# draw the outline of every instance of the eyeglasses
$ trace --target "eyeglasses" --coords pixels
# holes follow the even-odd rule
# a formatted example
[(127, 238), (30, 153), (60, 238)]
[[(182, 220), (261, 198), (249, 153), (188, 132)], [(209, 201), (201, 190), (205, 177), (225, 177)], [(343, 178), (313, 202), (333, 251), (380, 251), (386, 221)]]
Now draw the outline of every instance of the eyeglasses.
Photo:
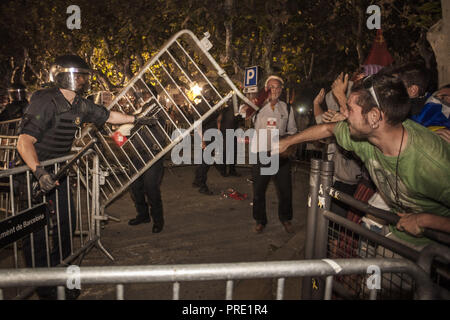
[(382, 110), (381, 106), (378, 99), (376, 92), (374, 88), (374, 80), (373, 76), (369, 76), (364, 79), (363, 80), (363, 87), (368, 90), (375, 101), (376, 104), (379, 109)]

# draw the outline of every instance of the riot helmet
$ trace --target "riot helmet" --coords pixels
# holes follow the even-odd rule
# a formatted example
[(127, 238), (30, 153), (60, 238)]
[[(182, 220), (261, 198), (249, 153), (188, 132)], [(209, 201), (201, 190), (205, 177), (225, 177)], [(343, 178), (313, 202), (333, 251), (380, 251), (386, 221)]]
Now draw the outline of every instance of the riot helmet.
[(10, 100), (10, 102), (19, 102), (26, 101), (26, 88), (23, 84), (19, 83), (13, 83), (8, 89), (8, 93)]
[(56, 59), (50, 70), (50, 81), (56, 84), (60, 88), (70, 90), (75, 92), (81, 94), (86, 91), (89, 87), (90, 83), (89, 84), (91, 70), (88, 64), (82, 59), (76, 55), (65, 55), (57, 58)]

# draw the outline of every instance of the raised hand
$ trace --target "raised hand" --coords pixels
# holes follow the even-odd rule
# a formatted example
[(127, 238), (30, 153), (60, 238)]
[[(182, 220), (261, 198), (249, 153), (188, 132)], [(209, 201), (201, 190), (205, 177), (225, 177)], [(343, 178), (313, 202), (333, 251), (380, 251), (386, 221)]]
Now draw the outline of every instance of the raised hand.
[(322, 104), (325, 98), (325, 90), (323, 87), (315, 98), (313, 102), (315, 105), (319, 105)]
[(334, 95), (338, 98), (344, 96), (345, 98), (348, 85), (349, 78), (348, 74), (341, 73), (332, 84), (332, 91)]

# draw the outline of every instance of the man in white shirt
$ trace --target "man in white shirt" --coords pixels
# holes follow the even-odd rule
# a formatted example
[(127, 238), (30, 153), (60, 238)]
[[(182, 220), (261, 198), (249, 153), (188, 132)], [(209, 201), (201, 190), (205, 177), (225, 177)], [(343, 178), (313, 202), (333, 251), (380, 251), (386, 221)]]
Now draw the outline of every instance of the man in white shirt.
[[(283, 81), (280, 77), (274, 76), (270, 76), (266, 81), (265, 86), (265, 90), (269, 92), (268, 98), (262, 107), (253, 118), (254, 126), (256, 133), (252, 140), (250, 152), (257, 154), (257, 163), (252, 167), (253, 183), (253, 217), (256, 221), (255, 232), (261, 233), (267, 223), (266, 206), (266, 200), (265, 196), (268, 185), (272, 177), (274, 180), (279, 200), (278, 211), (279, 219), (288, 233), (294, 232), (291, 222), (292, 218), (292, 188), (290, 160), (287, 158), (280, 158), (278, 171), (274, 174), (270, 175), (263, 175), (260, 169), (267, 166), (260, 161), (263, 152), (265, 157), (271, 148), (271, 130), (278, 130), (281, 137), (287, 134), (295, 134), (297, 130), (294, 114), (290, 109), (285, 102), (279, 100), (283, 87)], [(263, 135), (267, 135), (267, 143), (261, 145), (258, 141)]]

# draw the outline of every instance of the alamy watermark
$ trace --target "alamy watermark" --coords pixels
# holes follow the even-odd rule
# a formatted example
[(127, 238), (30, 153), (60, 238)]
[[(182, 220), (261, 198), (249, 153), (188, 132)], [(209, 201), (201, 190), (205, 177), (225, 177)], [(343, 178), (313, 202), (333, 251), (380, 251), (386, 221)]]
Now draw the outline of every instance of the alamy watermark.
[(375, 290), (373, 289), (380, 290), (381, 288), (381, 271), (379, 267), (375, 265), (369, 265), (367, 269), (367, 274), (370, 274), (366, 281), (367, 288), (370, 290)]
[(379, 6), (377, 5), (371, 5), (366, 9), (366, 14), (371, 14), (368, 18), (366, 22), (366, 25), (369, 30), (377, 29), (381, 29), (381, 10)]
[[(246, 149), (244, 141), (250, 141), (250, 147), (248, 148), (248, 156), (249, 164), (258, 164), (258, 158), (261, 165), (261, 175), (274, 175), (278, 172), (279, 166), (279, 155), (276, 151), (279, 144), (279, 129), (249, 129), (245, 131), (241, 129), (226, 129), (225, 136), (217, 129), (207, 129), (203, 134), (203, 140), (199, 133), (202, 132), (200, 124), (195, 128), (193, 142), (191, 136), (187, 130), (180, 129), (173, 132), (171, 140), (175, 140), (181, 136), (183, 136), (182, 140), (171, 150), (171, 159), (174, 164), (200, 164), (203, 162), (207, 164), (246, 164)], [(224, 145), (226, 152), (225, 158), (223, 155), (224, 150)], [(192, 148), (194, 153), (192, 158)], [(202, 144), (202, 139), (205, 144)]]
[(66, 13), (71, 15), (67, 18), (66, 23), (67, 28), (71, 30), (76, 29), (81, 29), (81, 11), (79, 6), (77, 5), (69, 5), (71, 6), (67, 7)]
[(80, 267), (76, 265), (71, 265), (67, 267), (66, 272), (69, 276), (66, 282), (66, 287), (71, 290), (74, 289), (81, 289)]

